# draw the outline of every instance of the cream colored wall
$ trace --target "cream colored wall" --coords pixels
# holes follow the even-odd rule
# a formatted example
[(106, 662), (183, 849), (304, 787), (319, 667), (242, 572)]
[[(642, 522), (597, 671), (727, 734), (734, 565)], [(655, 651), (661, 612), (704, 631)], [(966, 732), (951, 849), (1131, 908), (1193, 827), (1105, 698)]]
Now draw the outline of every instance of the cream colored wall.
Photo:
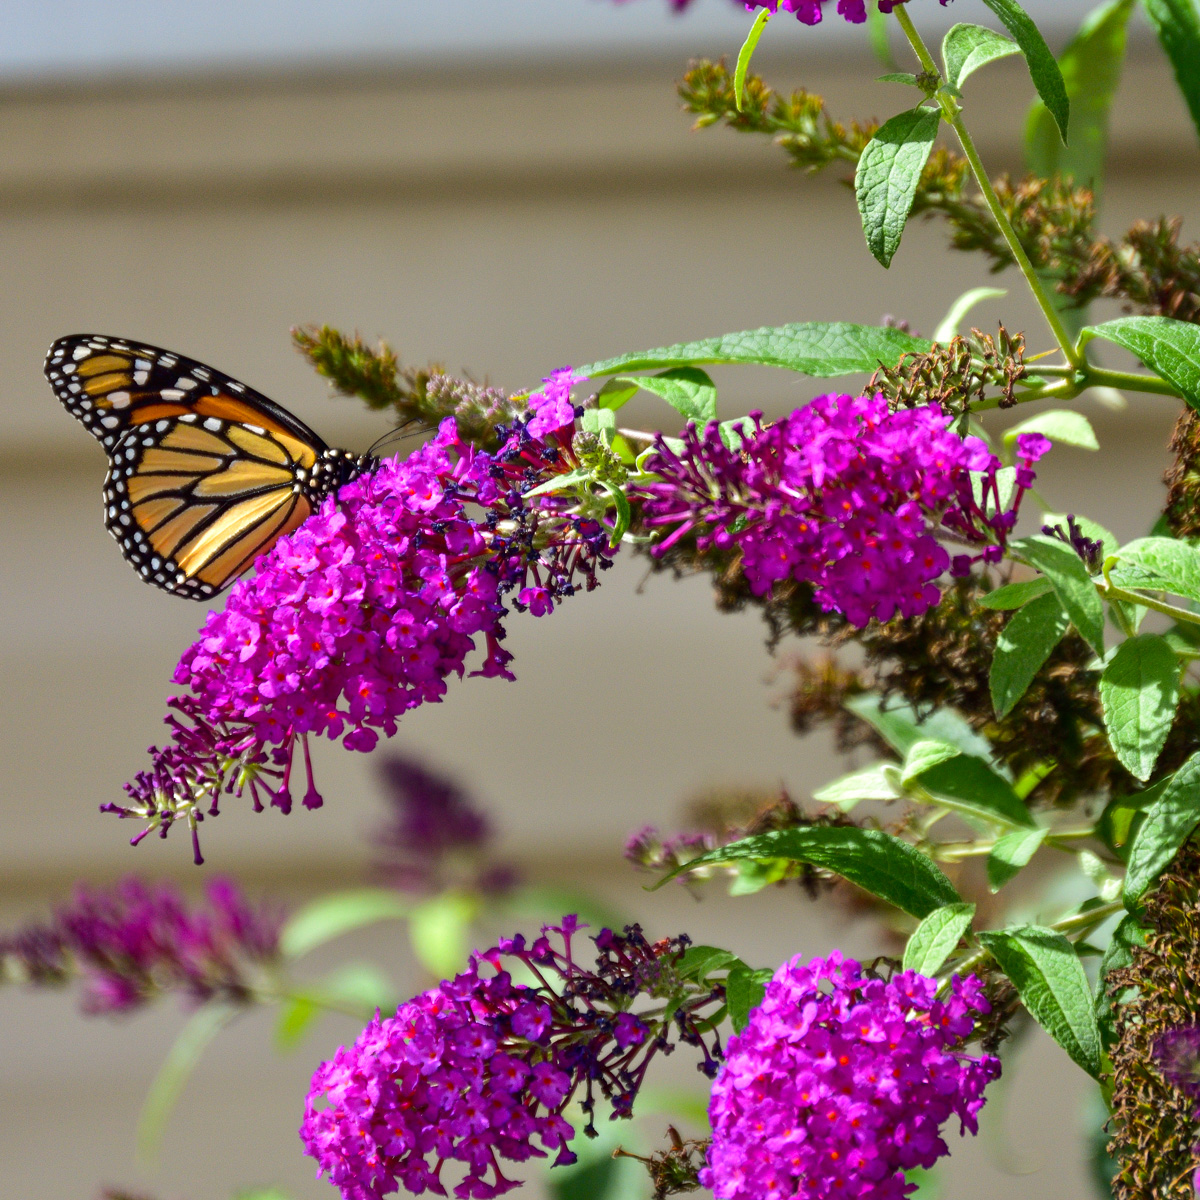
[[(0, 902), (6, 919), (37, 911), (76, 877), (109, 878), (128, 869), (196, 881), (183, 837), (127, 848), (128, 828), (95, 812), (142, 763), (145, 744), (156, 738), (172, 665), (201, 618), (200, 608), (147, 590), (127, 570), (98, 520), (102, 456), (56, 406), (39, 372), (44, 347), (65, 331), (95, 330), (146, 339), (213, 362), (285, 402), (335, 441), (365, 447), (383, 428), (348, 401), (333, 401), (288, 345), (288, 325), (319, 320), (386, 336), (412, 360), (435, 358), (516, 387), (559, 365), (690, 337), (796, 319), (876, 320), (890, 311), (929, 331), (957, 292), (986, 280), (975, 260), (945, 253), (939, 227), (914, 224), (890, 274), (866, 255), (852, 204), (834, 179), (798, 179), (771, 149), (720, 133), (690, 135), (670, 91), (676, 62), (482, 72), (211, 79), (184, 84), (9, 91), (0, 96), (0, 804)], [(877, 945), (870, 927), (844, 928), (791, 893), (696, 905), (683, 892), (646, 896), (618, 859), (623, 835), (646, 820), (670, 827), (686, 794), (715, 782), (784, 782), (800, 797), (838, 769), (821, 740), (796, 741), (771, 701), (780, 691), (755, 618), (717, 615), (702, 581), (641, 583), (642, 565), (625, 561), (596, 594), (572, 600), (550, 619), (511, 622), (518, 684), (471, 679), (406, 720), (395, 744), (455, 773), (493, 803), (509, 851), (535, 874), (588, 882), (662, 934), (682, 927), (764, 964), (838, 944), (864, 953)], [(347, 1029), (332, 1026), (297, 1058), (273, 1058), (257, 1018), (226, 1037), (183, 1098), (158, 1172), (135, 1170), (130, 1153), (136, 1105), (179, 1020), (172, 1009), (116, 1025), (77, 1018), (68, 997), (0, 996), (0, 1197), (85, 1200), (101, 1182), (134, 1184), (182, 1200), (222, 1200), (236, 1183), (283, 1181), (298, 1198), (332, 1195), (298, 1156), (294, 1137), (307, 1073)], [(368, 759), (329, 749), (318, 762), (328, 806), (316, 814), (254, 816), (234, 804), (204, 831), (209, 866), (298, 896), (359, 879), (378, 802)], [(1079, 1084), (1061, 1053), (1038, 1042), (1018, 1062), (1009, 1128), (1032, 1139), (1034, 1176), (1015, 1181), (998, 1172), (983, 1141), (964, 1145), (951, 1164), (948, 1198), (1086, 1196), (1073, 1138)], [(1197, 147), (1167, 76), (1152, 56), (1132, 63), (1118, 120), (1106, 225), (1166, 209), (1196, 220)], [(1061, 450), (1045, 472), (1050, 498), (1133, 536), (1153, 519), (1171, 407), (1153, 399), (1101, 418), (1102, 457)], [(990, 162), (1014, 162), (1005, 134), (1029, 97), (1019, 70), (1004, 63), (972, 82), (969, 111)], [(885, 113), (903, 98), (861, 86), (873, 64), (776, 62), (773, 74), (827, 91), (837, 114)], [(720, 372), (725, 411), (784, 410), (816, 389), (779, 372)], [(1030, 329), (1033, 350), (1046, 348), (1030, 307), (1017, 299), (978, 316)], [(405, 987), (419, 984), (396, 941), (386, 951)], [(671, 420), (646, 406), (639, 421)]]

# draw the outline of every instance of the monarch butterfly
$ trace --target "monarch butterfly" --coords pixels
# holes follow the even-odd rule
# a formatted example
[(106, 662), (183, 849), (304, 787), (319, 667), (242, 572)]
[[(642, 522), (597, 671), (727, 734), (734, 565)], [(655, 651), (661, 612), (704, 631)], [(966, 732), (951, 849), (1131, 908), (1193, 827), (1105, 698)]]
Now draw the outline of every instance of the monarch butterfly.
[(48, 351), (44, 371), (58, 399), (102, 444), (110, 461), (104, 489), (105, 523), (127, 559), (145, 581), (179, 596), (204, 601), (218, 594), (282, 536), (298, 527), (326, 496), (376, 463), (374, 457), (331, 448), (290, 412), (247, 386), (195, 360), (132, 340), (86, 334), (59, 338)]

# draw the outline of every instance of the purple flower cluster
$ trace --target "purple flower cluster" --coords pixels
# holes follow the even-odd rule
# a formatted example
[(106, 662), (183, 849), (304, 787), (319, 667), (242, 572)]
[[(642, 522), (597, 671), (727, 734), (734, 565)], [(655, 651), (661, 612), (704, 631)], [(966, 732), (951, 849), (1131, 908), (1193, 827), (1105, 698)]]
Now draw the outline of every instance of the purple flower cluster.
[[(611, 1102), (614, 1116), (628, 1116), (648, 1063), (657, 1051), (671, 1049), (661, 1022), (645, 1020), (628, 1010), (639, 994), (678, 1000), (674, 1021), (681, 1040), (704, 1046), (698, 1027), (700, 1010), (719, 1006), (721, 994), (681, 980), (675, 968), (687, 943), (682, 937), (650, 945), (635, 926), (619, 936), (606, 929), (594, 939), (600, 954), (592, 970), (575, 962), (571, 938), (581, 925), (570, 916), (559, 927), (549, 927), (529, 946), (520, 935), (472, 957), (468, 971), (401, 1005), (393, 1018), (374, 1018), (354, 1044), (320, 1066), (313, 1079), (300, 1134), (306, 1150), (346, 1200), (379, 1200), (402, 1186), (407, 1192), (446, 1194), (445, 1163), (462, 1164), (466, 1172), (453, 1188), (456, 1197), (486, 1200), (521, 1185), (504, 1175), (501, 1160), (518, 1163), (556, 1151), (555, 1166), (575, 1161), (568, 1145), (575, 1133), (562, 1111), (575, 1098), (591, 1119), (595, 1087)], [(539, 982), (534, 986), (514, 983), (505, 961), (516, 961)], [(716, 1061), (705, 1046), (705, 1065), (715, 1072)]]
[(174, 674), (192, 693), (171, 702), (172, 744), (152, 752), (154, 764), (127, 788), (133, 803), (105, 809), (148, 822), (141, 836), (185, 818), (194, 831), (205, 810), (215, 816), (220, 791), (249, 787), (257, 810), (263, 809), (260, 790), (285, 813), (293, 805), (290, 784), (295, 749), (302, 746), (307, 776), (303, 805), (313, 809), (323, 802), (313, 782), (308, 743), (310, 734), (342, 740), (346, 748), (369, 751), (409, 708), (443, 698), (450, 674), (464, 675), (468, 655), (483, 641), (486, 656), (473, 674), (512, 678), (503, 646), (504, 594), (514, 592), (513, 606), (541, 616), (584, 581), (590, 590), (611, 556), (609, 530), (601, 521), (573, 514), (569, 499), (553, 493), (524, 498), (534, 487), (577, 466), (572, 449), (576, 415), (569, 391), (577, 378), (568, 369), (554, 373), (528, 402), (528, 416), (502, 432), (500, 449), (490, 454), (461, 438), (452, 419), (445, 420), (434, 438), (403, 461), (389, 460), (343, 487), (294, 533), (280, 540), (258, 562), (256, 576), (235, 583), (223, 611), (213, 611)]
[(407, 892), (434, 893), (454, 888), (495, 894), (509, 890), (517, 879), (514, 869), (489, 859), (488, 853), (494, 834), (490, 821), (465, 791), (450, 780), (409, 759), (394, 756), (385, 760), (378, 771), (386, 788), (391, 811), (389, 820), (378, 830), (372, 840), (376, 850), (376, 871), (386, 882)]
[(0, 958), (4, 975), (36, 984), (64, 984), (77, 975), (83, 979), (83, 1008), (90, 1013), (123, 1013), (144, 1005), (157, 993), (177, 990), (196, 1003), (219, 997), (230, 1000), (247, 1000), (255, 972), (277, 960), (282, 915), (252, 906), (233, 882), (217, 878), (209, 883), (203, 903), (192, 906), (170, 885), (151, 886), (132, 876), (107, 889), (79, 888), (71, 903), (58, 909), (50, 923), (33, 925), (0, 940)]
[(1000, 1075), (1000, 1061), (993, 1056), (969, 1057), (960, 1048), (988, 1007), (977, 978), (956, 979), (946, 1000), (936, 1000), (937, 982), (912, 971), (887, 980), (865, 977), (859, 963), (835, 953), (804, 966), (799, 956), (779, 968), (745, 1030), (729, 1042), (726, 1063), (713, 1089), (710, 1105), (713, 1139), (701, 1181), (720, 1200), (899, 1200), (916, 1189), (905, 1180), (904, 1170), (931, 1166), (948, 1151), (940, 1127), (954, 1114), (974, 1134), (986, 1084)]
[[(715, 422), (702, 432), (690, 426), (678, 450), (660, 438), (645, 466), (659, 481), (643, 486), (645, 525), (664, 534), (651, 551), (659, 557), (685, 536), (694, 535), (699, 550), (737, 548), (750, 587), (761, 596), (785, 578), (813, 585), (816, 602), (861, 627), (871, 621), (920, 615), (941, 599), (934, 582), (949, 568), (961, 576), (977, 561), (999, 562), (1026, 490), (1033, 482), (1032, 466), (1050, 444), (1039, 434), (1022, 435), (1016, 444), (1019, 461), (1012, 500), (1004, 507), (999, 487), (1000, 462), (977, 437), (961, 438), (947, 427), (951, 420), (935, 405), (890, 412), (884, 398), (825, 395), (770, 426), (759, 415), (740, 450), (726, 447)], [(974, 556), (963, 554), (951, 559), (938, 537), (981, 548)]]
[[(1180, 1090), (1193, 1100), (1200, 1101), (1200, 1025), (1189, 1025), (1166, 1030), (1156, 1038), (1151, 1048), (1151, 1053), (1167, 1083)], [(1200, 1167), (1196, 1167), (1192, 1175), (1193, 1190), (1200, 1197)], [(1200, 1120), (1200, 1104), (1192, 1114), (1195, 1119)], [(1200, 1156), (1200, 1143), (1193, 1147), (1193, 1153)]]

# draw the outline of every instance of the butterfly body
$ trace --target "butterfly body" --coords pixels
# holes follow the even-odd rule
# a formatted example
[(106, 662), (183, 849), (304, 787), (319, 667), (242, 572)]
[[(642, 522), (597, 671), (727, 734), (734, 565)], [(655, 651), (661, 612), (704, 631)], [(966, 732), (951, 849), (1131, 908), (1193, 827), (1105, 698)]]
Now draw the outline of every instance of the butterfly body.
[(46, 357), (45, 372), (60, 402), (102, 443), (110, 461), (104, 490), (105, 524), (143, 580), (179, 596), (207, 601), (246, 570), (281, 537), (295, 529), (336, 489), (374, 465), (375, 459), (330, 447), (290, 412), (242, 383), (196, 361), (139, 342), (96, 335), (75, 335), (57, 340)]

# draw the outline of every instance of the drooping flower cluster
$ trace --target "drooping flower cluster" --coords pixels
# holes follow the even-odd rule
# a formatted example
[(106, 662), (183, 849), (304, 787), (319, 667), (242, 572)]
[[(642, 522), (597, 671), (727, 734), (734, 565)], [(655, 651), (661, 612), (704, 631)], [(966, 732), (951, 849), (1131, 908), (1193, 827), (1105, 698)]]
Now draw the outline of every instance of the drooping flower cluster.
[(176, 991), (196, 1003), (215, 998), (248, 1000), (255, 974), (278, 959), (281, 913), (252, 905), (234, 883), (220, 878), (209, 882), (203, 903), (192, 905), (170, 884), (150, 885), (132, 876), (107, 889), (79, 888), (70, 903), (58, 908), (50, 922), (32, 925), (0, 938), (0, 978), (40, 985), (64, 985), (77, 976), (83, 983), (82, 1008), (93, 1014), (126, 1012), (141, 1006), (161, 992)]
[(374, 835), (375, 871), (388, 883), (405, 891), (435, 893), (453, 888), (492, 893), (508, 891), (516, 880), (515, 870), (488, 857), (495, 832), (486, 814), (476, 806), (471, 796), (452, 781), (409, 759), (393, 756), (383, 762), (379, 773), (385, 786), (390, 809), (388, 821)]
[[(486, 1200), (521, 1185), (505, 1176), (500, 1161), (521, 1162), (556, 1151), (555, 1166), (575, 1161), (568, 1145), (576, 1132), (562, 1114), (575, 1099), (591, 1122), (597, 1089), (610, 1103), (614, 1116), (628, 1116), (650, 1059), (673, 1048), (668, 1036), (673, 1025), (680, 1040), (703, 1048), (702, 1068), (714, 1075), (719, 1042), (709, 1051), (699, 1030), (704, 1011), (718, 1007), (723, 993), (683, 979), (677, 968), (688, 940), (682, 937), (649, 944), (635, 925), (620, 936), (604, 929), (594, 940), (600, 954), (591, 970), (576, 962), (571, 941), (581, 924), (568, 916), (559, 927), (546, 927), (530, 946), (520, 935), (472, 957), (468, 971), (401, 1005), (393, 1018), (374, 1018), (356, 1041), (318, 1069), (311, 1084), (301, 1135), (306, 1150), (346, 1200), (379, 1200), (402, 1186), (409, 1194), (446, 1193), (445, 1163), (463, 1164), (466, 1174), (453, 1186), (456, 1197)], [(679, 1005), (669, 1023), (662, 1020), (663, 1007), (637, 1015), (630, 1009), (639, 996)], [(535, 978), (536, 987), (515, 983), (507, 967), (519, 964)]]
[(595, 514), (580, 516), (570, 498), (551, 492), (527, 499), (526, 492), (577, 466), (572, 449), (576, 412), (571, 400), (572, 373), (567, 369), (554, 374), (528, 402), (528, 416), (505, 430), (499, 451), (488, 453), (461, 437), (452, 419), (444, 421), (435, 437), (403, 461), (388, 460), (345, 486), (300, 527), (258, 560), (256, 576), (235, 583), (223, 611), (213, 611), (176, 670), (175, 679), (192, 693), (171, 702), (172, 745), (153, 751), (153, 766), (127, 787), (132, 803), (104, 809), (144, 820), (163, 835), (180, 818), (195, 826), (205, 813), (215, 815), (220, 791), (249, 788), (259, 811), (263, 794), (286, 813), (292, 806), (290, 779), (296, 746), (302, 747), (308, 782), (302, 803), (311, 809), (323, 803), (312, 778), (308, 736), (339, 737), (347, 748), (369, 751), (409, 708), (443, 698), (449, 675), (465, 673), (467, 657), (482, 638), (486, 656), (473, 674), (512, 678), (502, 641), (506, 602), (540, 616), (583, 583), (590, 589), (611, 557), (610, 530)]
[(898, 973), (889, 980), (865, 976), (860, 964), (836, 952), (805, 965), (798, 956), (779, 968), (744, 1031), (729, 1042), (726, 1062), (714, 1086), (710, 1105), (713, 1139), (701, 1180), (721, 1200), (827, 1200), (899, 1200), (916, 1189), (905, 1180), (905, 1170), (931, 1166), (948, 1151), (940, 1129), (952, 1115), (974, 1134), (986, 1084), (1000, 1075), (1000, 1061), (992, 1056), (970, 1057), (960, 1048), (988, 1007), (977, 978), (954, 979), (951, 995), (936, 1000), (937, 982), (915, 972)]
[[(689, 427), (678, 450), (660, 438), (645, 465), (659, 480), (643, 486), (645, 525), (663, 535), (651, 551), (659, 557), (685, 536), (694, 536), (699, 550), (738, 548), (747, 580), (755, 595), (766, 595), (777, 581), (789, 579), (814, 585), (814, 598), (824, 609), (841, 611), (854, 625), (919, 615), (938, 603), (941, 594), (934, 581), (948, 569), (965, 575), (975, 561), (999, 562), (1026, 490), (1033, 482), (1032, 466), (1050, 445), (1040, 434), (1021, 435), (1017, 442), (1018, 460), (1011, 497), (1001, 494), (1001, 463), (977, 437), (961, 438), (948, 428), (949, 418), (935, 406), (890, 412), (883, 398), (826, 395), (769, 426), (758, 415), (741, 448), (727, 447), (715, 422), (701, 432)], [(938, 538), (979, 549), (951, 558)]]

